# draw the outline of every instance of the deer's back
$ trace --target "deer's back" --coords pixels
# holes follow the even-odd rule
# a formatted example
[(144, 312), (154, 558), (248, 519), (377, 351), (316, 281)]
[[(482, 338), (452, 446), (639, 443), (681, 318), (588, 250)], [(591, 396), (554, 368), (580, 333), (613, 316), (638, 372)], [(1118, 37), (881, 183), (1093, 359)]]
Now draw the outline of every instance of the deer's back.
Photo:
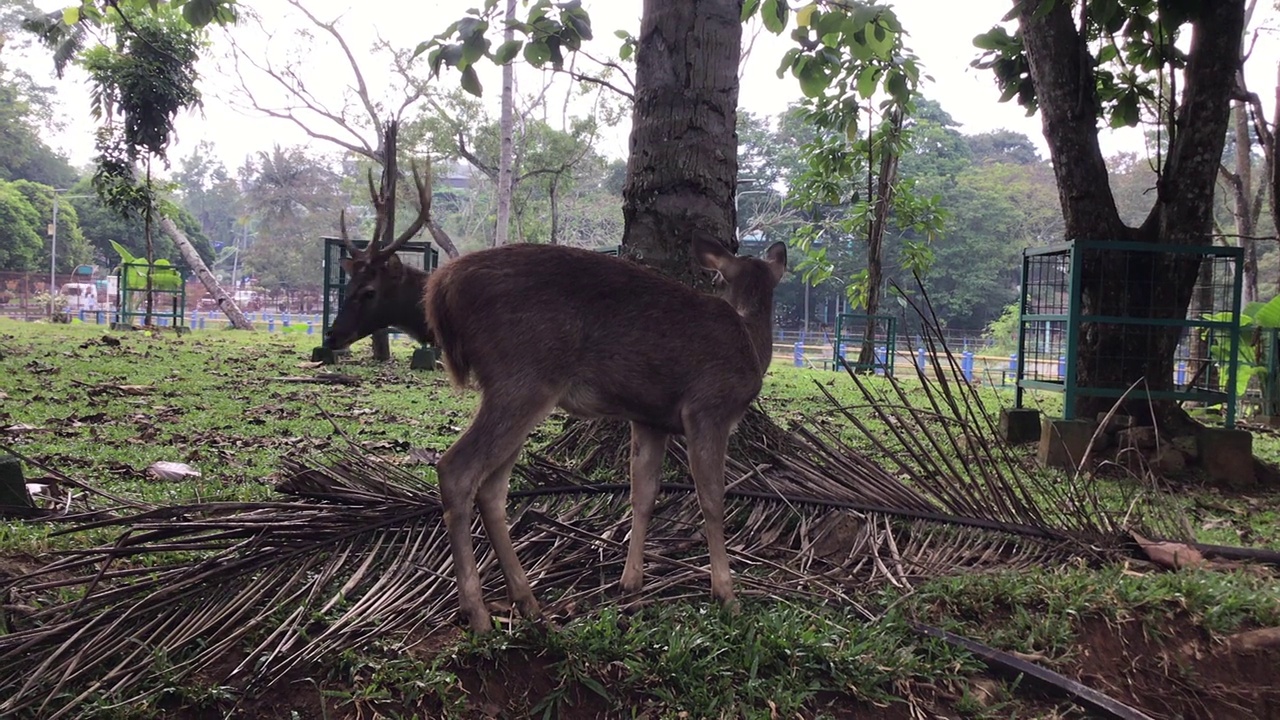
[(472, 378), (483, 392), (519, 392), (530, 387), (557, 393), (562, 407), (578, 415), (622, 417), (677, 431), (681, 410), (691, 404), (723, 407), (730, 414), (740, 414), (759, 391), (763, 370), (742, 318), (729, 304), (631, 262), (583, 250), (553, 246), (514, 245), (465, 255), (437, 269), (428, 285), (426, 303), (430, 324), (456, 383)]

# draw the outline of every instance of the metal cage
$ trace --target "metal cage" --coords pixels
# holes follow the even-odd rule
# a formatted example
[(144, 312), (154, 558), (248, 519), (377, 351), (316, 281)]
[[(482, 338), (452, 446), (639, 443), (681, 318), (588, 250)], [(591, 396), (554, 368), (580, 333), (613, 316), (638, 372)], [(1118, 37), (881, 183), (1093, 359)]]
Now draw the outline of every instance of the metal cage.
[[(1080, 240), (1023, 250), (1016, 364), (1016, 407), (1023, 407), (1025, 389), (1063, 392), (1063, 416), (1073, 418), (1080, 397), (1140, 398), (1225, 404), (1225, 426), (1234, 426), (1237, 401), (1236, 386), (1244, 254), (1240, 248), (1213, 246), (1184, 246), (1127, 242)], [(1084, 386), (1078, 381), (1081, 367), (1078, 349), (1082, 331), (1101, 327), (1135, 340), (1118, 344), (1122, 347), (1149, 344), (1155, 336), (1171, 327), (1180, 328), (1173, 390), (1147, 390), (1143, 388)], [(1100, 269), (1099, 283), (1104, 287), (1124, 284), (1126, 288), (1167, 283), (1150, 255), (1198, 256), (1201, 266), (1197, 290), (1201, 303), (1181, 318), (1173, 307), (1152, 317), (1084, 315), (1082, 269), (1087, 259)], [(1095, 364), (1123, 361), (1127, 357), (1093, 357)], [(1205, 353), (1204, 347), (1222, 348)]]

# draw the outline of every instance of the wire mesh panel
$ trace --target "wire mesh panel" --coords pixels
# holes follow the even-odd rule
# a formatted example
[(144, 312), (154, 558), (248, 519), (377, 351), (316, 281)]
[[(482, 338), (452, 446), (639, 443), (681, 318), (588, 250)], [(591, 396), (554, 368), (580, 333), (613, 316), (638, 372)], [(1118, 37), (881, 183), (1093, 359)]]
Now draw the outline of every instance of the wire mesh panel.
[[(837, 315), (836, 330), (833, 348), (832, 368), (839, 371), (843, 370), (841, 360), (856, 372), (873, 371), (877, 373), (893, 377), (896, 348), (896, 317), (884, 314), (862, 314), (846, 313)], [(873, 354), (870, 363), (859, 362), (860, 353), (867, 337), (868, 326), (870, 326), (873, 345)]]
[[(1173, 246), (1126, 242), (1078, 241), (1024, 251), (1018, 340), (1017, 405), (1022, 406), (1024, 388), (1064, 392), (1064, 416), (1073, 418), (1079, 397), (1143, 397), (1158, 400), (1193, 400), (1226, 405), (1226, 425), (1233, 425), (1237, 393), (1240, 299), (1244, 253), (1238, 248)], [(1170, 378), (1151, 378), (1150, 358), (1174, 358)], [(1196, 283), (1190, 298), (1180, 292), (1194, 276)], [(1130, 387), (1136, 375), (1146, 378), (1148, 386)]]
[[(325, 237), (323, 301), (322, 335), (327, 333), (339, 311), (348, 277), (342, 266), (342, 260), (351, 258), (350, 252), (341, 238)], [(429, 242), (411, 242), (405, 243), (395, 254), (403, 264), (428, 272), (432, 271), (438, 267), (438, 253)], [(369, 240), (351, 240), (352, 244), (359, 250), (364, 250), (369, 244)]]

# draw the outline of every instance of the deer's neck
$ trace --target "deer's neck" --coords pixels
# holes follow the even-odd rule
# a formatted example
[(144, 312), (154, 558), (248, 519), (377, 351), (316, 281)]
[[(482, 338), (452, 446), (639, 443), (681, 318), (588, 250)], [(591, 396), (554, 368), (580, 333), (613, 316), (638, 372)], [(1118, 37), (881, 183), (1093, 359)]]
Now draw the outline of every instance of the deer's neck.
[(413, 267), (404, 266), (401, 281), (395, 284), (395, 296), (394, 300), (395, 316), (390, 324), (404, 332), (420, 344), (430, 342), (432, 338), (427, 322), (424, 302), (428, 273)]
[(754, 304), (746, 308), (738, 307), (738, 311), (758, 361), (762, 376), (767, 369), (772, 359), (772, 335), (773, 307), (772, 300), (770, 297), (766, 303)]

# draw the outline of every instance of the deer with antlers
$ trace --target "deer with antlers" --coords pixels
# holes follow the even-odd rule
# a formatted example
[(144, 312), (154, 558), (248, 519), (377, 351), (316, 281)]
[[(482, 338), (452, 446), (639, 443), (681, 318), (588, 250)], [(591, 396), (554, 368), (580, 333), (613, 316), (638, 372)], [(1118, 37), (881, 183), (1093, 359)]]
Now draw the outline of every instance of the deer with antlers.
[[(683, 433), (705, 527), (713, 597), (728, 607), (735, 603), (724, 532), (724, 470), (729, 435), (758, 393), (772, 354), (773, 293), (788, 263), (784, 243), (774, 243), (761, 259), (734, 256), (716, 239), (694, 236), (691, 247), (697, 264), (722, 280), (720, 297), (709, 295), (633, 262), (571, 247), (520, 244), (479, 251), (448, 262), (429, 275), (396, 262), (393, 251), (422, 227), (423, 215), (401, 236), (350, 261), (351, 282), (328, 342), (334, 347), (393, 325), (418, 338), (432, 337), (456, 386), (475, 385), (483, 397), (472, 423), (437, 463), (437, 476), (462, 613), (477, 634), (493, 629), (483, 596), (471, 530), (475, 508), (504, 575), (509, 598), (524, 618), (539, 618), (540, 608), (511, 540), (506, 513), (510, 474), (529, 433), (557, 407), (583, 418), (615, 418), (630, 421), (632, 527), (620, 588), (630, 595), (642, 590), (645, 538), (657, 499), (668, 437)], [(379, 234), (391, 238), (391, 193), (373, 193)], [(418, 182), (421, 208), (429, 208), (429, 192)], [(383, 187), (395, 179), (390, 166)]]
[(397, 123), (387, 123), (384, 135), (385, 162), (380, 185), (375, 189), (371, 170), (367, 179), (375, 213), (375, 228), (373, 239), (364, 250), (358, 249), (348, 235), (344, 210), (339, 217), (340, 237), (352, 257), (341, 260), (343, 270), (349, 277), (339, 311), (324, 339), (325, 347), (340, 350), (373, 333), (391, 327), (398, 328), (420, 343), (430, 342), (431, 338), (422, 306), (428, 275), (425, 271), (402, 263), (395, 253), (429, 223), (431, 207), (430, 172), (425, 180), (419, 174), (416, 163), (411, 163), (412, 175), (419, 201), (419, 212), (409, 227), (397, 236), (394, 227), (397, 175), (396, 150)]

